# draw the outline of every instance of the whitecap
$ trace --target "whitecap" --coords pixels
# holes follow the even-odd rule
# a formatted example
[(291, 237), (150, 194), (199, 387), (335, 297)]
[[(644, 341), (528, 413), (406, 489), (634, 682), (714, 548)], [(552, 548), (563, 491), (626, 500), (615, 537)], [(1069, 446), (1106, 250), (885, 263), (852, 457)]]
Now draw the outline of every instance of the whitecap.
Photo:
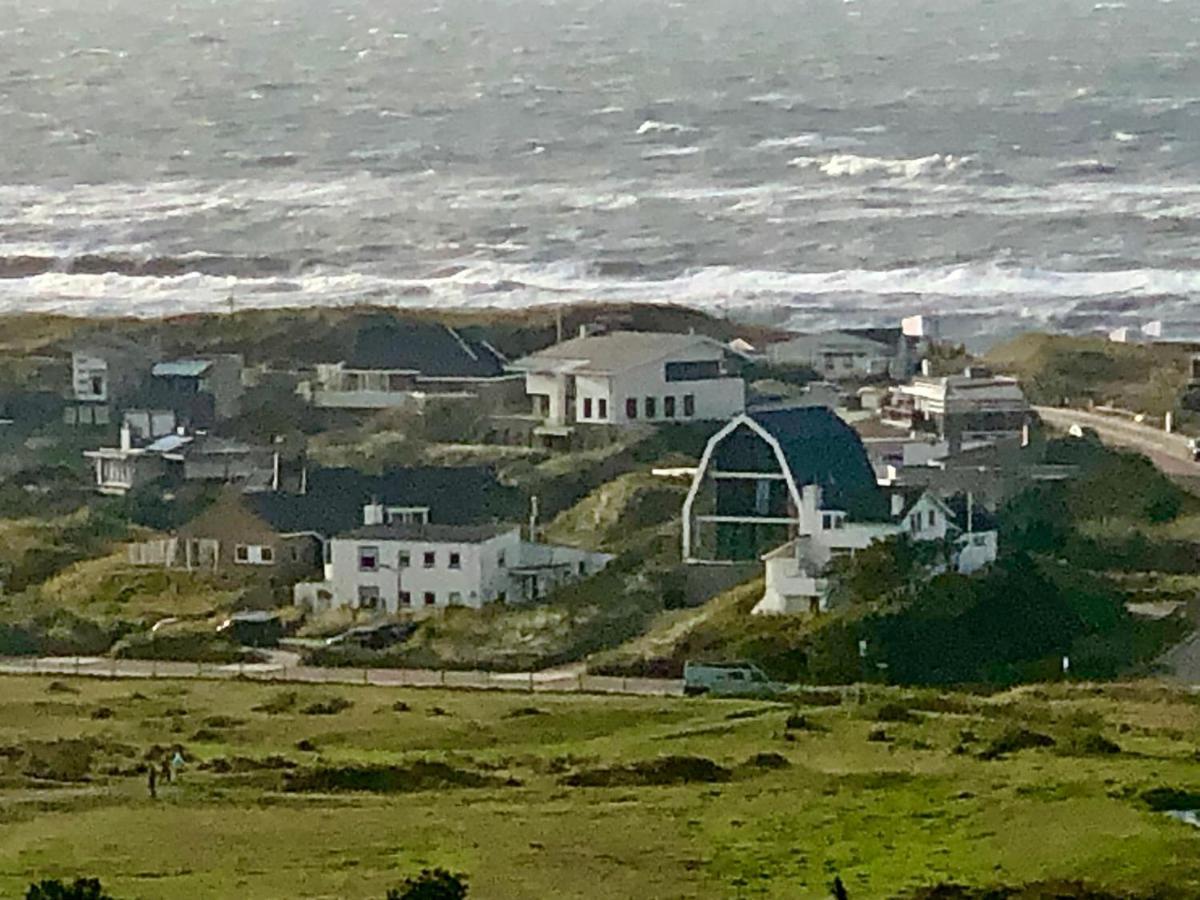
[(657, 149), (645, 151), (642, 155), (642, 159), (648, 160), (689, 157), (701, 153), (701, 148), (697, 146), (685, 146), (683, 147), (665, 147)]
[(1112, 138), (1118, 142), (1123, 143), (1129, 143), (1138, 141), (1139, 139), (1138, 135), (1131, 133), (1117, 130), (1112, 133)]
[(676, 123), (665, 122), (654, 120), (645, 120), (636, 131), (636, 135), (659, 134), (674, 134), (693, 133), (698, 130), (693, 127)]
[(822, 157), (799, 157), (790, 161), (788, 165), (803, 169), (814, 168), (828, 177), (858, 177), (876, 175), (913, 179), (918, 177), (953, 173), (969, 161), (970, 157), (938, 154), (908, 159), (882, 158), (843, 153)]
[(792, 149), (813, 146), (821, 142), (821, 135), (809, 132), (781, 138), (770, 138), (759, 141), (756, 147), (763, 150), (780, 149)]

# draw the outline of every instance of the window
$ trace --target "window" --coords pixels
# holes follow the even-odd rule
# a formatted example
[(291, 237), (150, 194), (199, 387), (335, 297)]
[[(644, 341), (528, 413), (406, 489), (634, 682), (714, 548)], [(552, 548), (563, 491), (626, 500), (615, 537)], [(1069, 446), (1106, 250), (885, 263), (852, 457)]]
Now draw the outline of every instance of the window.
[(372, 546), (360, 546), (358, 549), (359, 571), (368, 572), (373, 572), (378, 571), (379, 559), (379, 552), (378, 547)]
[(769, 510), (771, 491), (771, 483), (767, 480), (760, 480), (755, 483), (755, 514), (761, 516), (766, 516)]
[(822, 530), (830, 530), (833, 526), (833, 516), (828, 513), (822, 513)]
[(236, 545), (234, 551), (234, 559), (236, 564), (251, 565), (270, 565), (274, 563), (274, 552), (272, 547), (255, 545)]
[(375, 609), (379, 606), (380, 600), (380, 590), (378, 586), (359, 585), (357, 590), (358, 600), (358, 607), (362, 609)]
[(644, 402), (645, 414), (646, 418), (655, 418), (657, 414), (656, 407), (656, 397), (646, 397)]
[(449, 555), (449, 568), (454, 569), (461, 569), (461, 555), (457, 552), (451, 552)]
[(704, 361), (692, 361), (670, 362), (665, 365), (665, 380), (669, 382), (690, 381), (716, 379), (721, 377), (721, 362), (717, 360), (706, 360)]
[(461, 605), (462, 597), (460, 592), (450, 592), (448, 596), (448, 605)]
[(398, 568), (408, 568), (411, 564), (411, 555), (409, 551), (405, 550), (400, 550), (398, 557)]
[(632, 420), (638, 418), (638, 410), (636, 398), (630, 398), (626, 400), (626, 406), (625, 413), (627, 418)]
[(597, 400), (598, 414), (598, 419), (603, 420), (607, 420), (608, 416), (608, 402), (606, 398), (600, 398)]
[(423, 566), (427, 569), (434, 568), (436, 565), (436, 553), (432, 551), (426, 551), (423, 555)]
[(425, 606), (434, 606), (436, 603), (436, 596), (435, 592), (424, 592), (423, 598)]
[(506, 554), (504, 550), (500, 550), (497, 556), (497, 566), (500, 568), (506, 568)]
[(676, 398), (673, 396), (668, 396), (664, 398), (663, 405), (663, 413), (665, 418), (674, 418), (676, 415)]
[(845, 526), (845, 517), (840, 515), (834, 517), (834, 529), (843, 529)]
[(104, 392), (104, 380), (102, 376), (93, 376), (90, 380), (90, 392), (92, 396), (103, 396)]
[(913, 531), (919, 531), (921, 527), (919, 514), (912, 514), (909, 519), (910, 525), (910, 529)]
[(246, 564), (250, 562), (249, 549), (247, 545), (237, 545), (235, 548), (235, 562)]
[(507, 591), (498, 591), (496, 597), (497, 602), (504, 603), (507, 599)]
[(593, 412), (593, 402), (592, 398), (588, 397), (583, 399), (583, 419), (591, 419)]
[(695, 396), (690, 394), (683, 396), (683, 413), (685, 417), (693, 417), (695, 414)]
[(933, 510), (929, 510), (928, 515), (928, 523), (929, 527), (934, 527), (936, 524), (936, 512)]
[(410, 591), (400, 591), (398, 597), (400, 605), (405, 606), (411, 606), (412, 599)]
[(259, 549), (259, 554), (260, 562), (264, 564), (272, 564), (274, 561), (274, 552), (272, 547), (268, 546), (264, 546)]
[(578, 564), (578, 574), (582, 577), (587, 575), (587, 565), (586, 561), (580, 561)]

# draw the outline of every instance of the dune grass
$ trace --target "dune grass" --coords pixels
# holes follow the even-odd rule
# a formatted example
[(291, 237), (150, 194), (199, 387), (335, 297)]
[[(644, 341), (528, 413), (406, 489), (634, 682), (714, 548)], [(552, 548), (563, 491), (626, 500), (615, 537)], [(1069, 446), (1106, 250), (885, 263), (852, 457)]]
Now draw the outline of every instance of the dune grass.
[[(1192, 754), (1200, 735), (1200, 704), (1155, 684), (1038, 687), (989, 697), (867, 688), (862, 703), (797, 708), (767, 702), (504, 694), (236, 683), (64, 680), (6, 677), (0, 684), (0, 893), (11, 897), (39, 877), (95, 875), (119, 898), (375, 898), (424, 866), (442, 866), (469, 874), (475, 896), (497, 900), (527, 898), (736, 897), (824, 898), (836, 873), (854, 898), (880, 898), (948, 878), (977, 885), (1074, 876), (1116, 889), (1168, 884), (1184, 892), (1200, 890), (1197, 831), (1150, 809), (1139, 795), (1157, 787), (1196, 789), (1200, 776)], [(94, 748), (88, 779), (59, 784), (22, 774), (23, 748), (54, 748), (63, 737)], [(136, 765), (152, 747), (182, 743), (190, 762), (182, 778), (151, 800)], [(372, 772), (374, 791), (337, 790)], [(989, 749), (1044, 743), (1055, 743), (987, 758)], [(1104, 735), (1120, 752), (1102, 752), (1086, 735)]]

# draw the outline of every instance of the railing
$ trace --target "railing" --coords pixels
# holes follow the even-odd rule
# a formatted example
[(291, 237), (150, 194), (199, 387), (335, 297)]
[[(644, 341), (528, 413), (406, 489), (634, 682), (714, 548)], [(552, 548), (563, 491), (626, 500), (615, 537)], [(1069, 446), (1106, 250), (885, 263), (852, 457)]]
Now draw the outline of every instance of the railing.
[(200, 679), (223, 680), (239, 679), (275, 683), (353, 684), (392, 687), (498, 690), (532, 693), (584, 693), (671, 696), (682, 695), (682, 680), (592, 675), (582, 672), (558, 671), (502, 673), (498, 672), (418, 669), (331, 668), (279, 663), (214, 663), (81, 657), (0, 657), (0, 674), (74, 676), (119, 679)]

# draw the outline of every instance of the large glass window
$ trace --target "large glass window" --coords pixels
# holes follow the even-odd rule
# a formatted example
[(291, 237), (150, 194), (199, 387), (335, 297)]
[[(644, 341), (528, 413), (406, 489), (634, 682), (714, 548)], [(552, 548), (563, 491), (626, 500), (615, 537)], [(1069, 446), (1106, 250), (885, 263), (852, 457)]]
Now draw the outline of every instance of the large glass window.
[(715, 379), (722, 377), (720, 360), (707, 360), (705, 361), (690, 361), (670, 362), (665, 364), (665, 381), (670, 382), (706, 380)]
[(638, 407), (636, 398), (630, 398), (626, 400), (626, 407), (625, 411), (627, 419), (637, 419), (638, 415)]

